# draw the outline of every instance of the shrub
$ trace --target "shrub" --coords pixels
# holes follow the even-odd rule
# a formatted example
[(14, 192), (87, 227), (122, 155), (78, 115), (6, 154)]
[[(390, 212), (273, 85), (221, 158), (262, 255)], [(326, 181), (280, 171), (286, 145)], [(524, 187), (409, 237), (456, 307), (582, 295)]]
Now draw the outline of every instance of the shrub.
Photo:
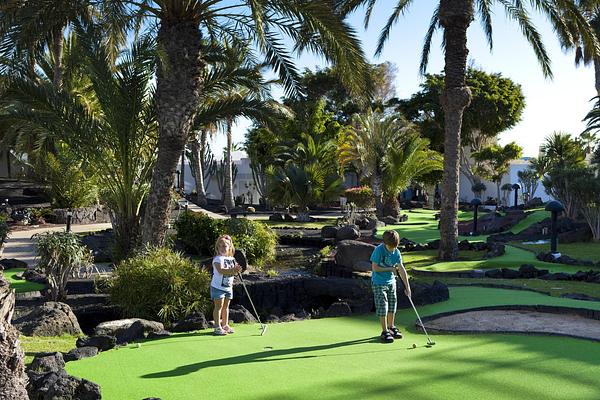
[(78, 271), (82, 268), (88, 268), (92, 265), (93, 259), (91, 252), (86, 246), (82, 244), (79, 237), (75, 234), (71, 232), (50, 232), (52, 233), (39, 234), (33, 235), (37, 240), (37, 254), (39, 258), (38, 267), (42, 269), (47, 277), (50, 289), (50, 296), (53, 301), (60, 301), (66, 299), (66, 284), (74, 269)]
[(224, 232), (224, 220), (220, 220), (214, 219), (205, 214), (187, 211), (180, 214), (174, 225), (177, 232), (177, 237), (185, 246), (188, 251), (198, 254), (213, 255), (214, 244), (219, 235)]
[(195, 311), (207, 311), (210, 303), (209, 290), (210, 274), (194, 265), (191, 261), (180, 254), (166, 248), (149, 249), (146, 253), (128, 259), (120, 263), (114, 270), (113, 277), (108, 283), (108, 289), (112, 302), (120, 307), (126, 317), (136, 317), (154, 320), (158, 319), (168, 324), (176, 321)]
[(275, 259), (275, 250), (277, 242), (277, 236), (272, 230), (263, 223), (243, 218), (236, 218), (225, 220), (224, 228), (224, 232), (232, 236), (235, 247), (244, 250), (249, 263), (254, 266), (261, 267), (267, 262)]
[(360, 187), (356, 187), (350, 188), (345, 191), (345, 197), (349, 200), (347, 201), (353, 203), (359, 208), (366, 208), (374, 206), (374, 198), (373, 193), (371, 188), (367, 186), (362, 186)]
[(177, 232), (177, 237), (185, 246), (188, 250), (197, 254), (210, 255), (214, 253), (214, 244), (219, 235), (228, 234), (232, 236), (235, 247), (244, 250), (250, 264), (259, 267), (263, 266), (266, 262), (274, 259), (277, 240), (276, 234), (263, 223), (242, 218), (235, 218), (224, 220), (219, 220), (211, 218), (205, 214), (188, 211), (181, 214), (175, 225)]

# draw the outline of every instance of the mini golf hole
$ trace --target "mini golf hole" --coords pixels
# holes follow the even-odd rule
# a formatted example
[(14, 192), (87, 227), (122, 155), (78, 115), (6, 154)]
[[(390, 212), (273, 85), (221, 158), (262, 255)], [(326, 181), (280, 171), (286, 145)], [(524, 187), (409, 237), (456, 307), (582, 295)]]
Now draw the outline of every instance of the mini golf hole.
[(271, 350), (274, 348), (270, 346), (266, 346), (262, 349), (266, 351)]

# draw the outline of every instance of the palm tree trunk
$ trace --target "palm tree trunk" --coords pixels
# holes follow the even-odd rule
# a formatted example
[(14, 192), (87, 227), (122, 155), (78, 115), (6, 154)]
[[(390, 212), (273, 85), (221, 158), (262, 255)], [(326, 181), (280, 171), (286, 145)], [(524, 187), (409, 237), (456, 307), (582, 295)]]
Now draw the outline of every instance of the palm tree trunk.
[(400, 214), (400, 206), (397, 195), (386, 195), (384, 199), (383, 208), (383, 216), (391, 216), (395, 218), (399, 218)]
[(198, 29), (198, 23), (194, 21), (178, 20), (174, 21), (162, 21), (157, 38), (158, 46), (162, 51), (163, 56), (157, 72), (157, 87), (156, 92), (157, 114), (159, 125), (158, 154), (152, 178), (143, 225), (143, 244), (162, 245), (165, 239), (170, 209), (170, 194), (179, 157), (187, 141), (198, 106), (201, 84), (200, 76), (203, 66), (201, 59), (201, 39)]
[(600, 96), (600, 58), (594, 58), (594, 62), (595, 80), (595, 87), (597, 95)]
[(457, 239), (458, 235), (458, 219), (459, 181), (460, 139), (463, 111), (470, 104), (471, 93), (466, 84), (466, 65), (468, 53), (467, 42), (467, 30), (473, 19), (474, 12), (473, 0), (441, 0), (439, 10), (440, 23), (444, 29), (445, 61), (445, 88), (441, 96), (441, 101), (445, 115), (444, 170), (443, 174), (440, 222), (440, 240), (439, 259), (444, 260), (456, 260), (458, 253)]
[(374, 198), (375, 196), (376, 213), (378, 217), (384, 217), (384, 210), (382, 198), (382, 187), (381, 176), (375, 173), (371, 177), (371, 189), (372, 187)]
[(52, 49), (53, 58), (55, 63), (54, 68), (53, 85), (58, 89), (62, 88), (63, 74), (62, 58), (64, 41), (63, 28), (59, 28), (54, 34)]
[[(205, 206), (207, 204), (206, 193), (204, 185), (204, 172), (202, 166), (202, 146), (197, 138), (193, 138), (190, 142), (190, 149), (191, 153), (190, 160), (190, 165), (194, 175), (195, 180), (196, 196), (196, 203), (201, 206)], [(206, 140), (206, 133), (202, 130), (201, 136), (201, 140)]]
[(224, 194), (224, 203), (228, 210), (230, 210), (235, 207), (234, 199), (233, 194), (233, 185), (232, 162), (232, 126), (233, 122), (231, 119), (227, 119), (226, 125), (227, 133), (227, 143), (226, 156), (225, 171)]

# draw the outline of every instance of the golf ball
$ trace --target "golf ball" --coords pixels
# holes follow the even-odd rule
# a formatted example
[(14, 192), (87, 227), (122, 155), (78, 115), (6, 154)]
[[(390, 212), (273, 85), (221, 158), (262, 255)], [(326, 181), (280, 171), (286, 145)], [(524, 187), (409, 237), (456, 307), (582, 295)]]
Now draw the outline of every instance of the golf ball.
[(141, 347), (141, 344), (139, 343), (137, 343), (136, 347), (139, 348)]
[(413, 343), (412, 346), (414, 348), (418, 347), (416, 345), (416, 344)]

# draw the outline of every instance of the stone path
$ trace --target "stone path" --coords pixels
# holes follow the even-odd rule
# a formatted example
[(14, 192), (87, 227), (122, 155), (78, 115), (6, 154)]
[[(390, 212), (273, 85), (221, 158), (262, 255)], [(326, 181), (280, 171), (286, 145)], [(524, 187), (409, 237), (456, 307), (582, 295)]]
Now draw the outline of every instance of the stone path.
[[(34, 234), (57, 231), (64, 231), (66, 226), (54, 226), (50, 227), (42, 227), (16, 231), (11, 231), (9, 238), (5, 244), (4, 251), (1, 258), (14, 258), (26, 262), (28, 266), (32, 266), (36, 264), (36, 256), (35, 241), (31, 239)], [(77, 233), (98, 231), (108, 229), (112, 227), (110, 223), (101, 223), (99, 224), (94, 224), (72, 225), (72, 231)], [(206, 214), (215, 219), (226, 219), (230, 217), (217, 214), (204, 209), (190, 202), (187, 208), (194, 212), (201, 212)], [(173, 217), (177, 217), (178, 213), (176, 210)]]
[[(4, 252), (1, 258), (14, 258), (26, 262), (30, 267), (36, 264), (35, 258), (36, 252), (35, 245), (35, 241), (30, 238), (35, 234), (49, 232), (63, 231), (67, 228), (64, 226), (55, 226), (51, 227), (43, 227), (19, 231), (12, 231), (5, 245)], [(111, 223), (102, 223), (98, 224), (72, 225), (72, 231), (77, 233), (98, 231), (111, 228)]]

